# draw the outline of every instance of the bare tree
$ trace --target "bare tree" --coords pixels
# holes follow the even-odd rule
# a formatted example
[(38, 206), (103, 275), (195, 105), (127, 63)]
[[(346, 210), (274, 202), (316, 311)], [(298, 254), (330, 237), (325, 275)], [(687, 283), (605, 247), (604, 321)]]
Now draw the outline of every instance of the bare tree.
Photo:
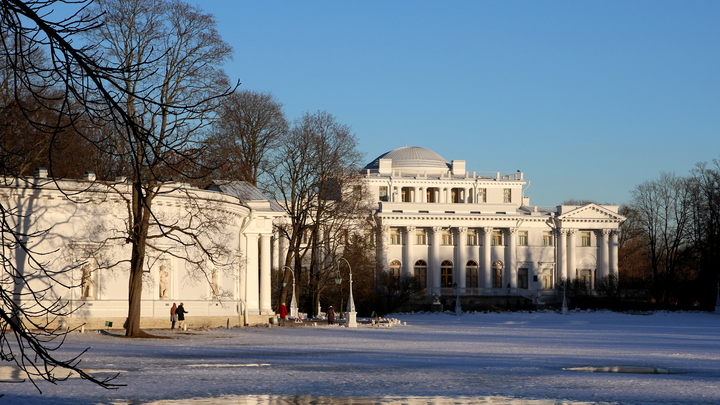
[(692, 247), (691, 238), (691, 212), (689, 208), (692, 196), (695, 192), (692, 182), (687, 179), (668, 173), (662, 173), (659, 179), (642, 183), (632, 192), (633, 197), (632, 206), (637, 213), (636, 224), (646, 244), (645, 248), (652, 272), (653, 294), (657, 302), (668, 303), (677, 298), (675, 291), (678, 282), (682, 280), (689, 254)]
[(108, 136), (115, 140), (110, 151), (119, 163), (119, 168), (131, 184), (132, 194), (126, 200), (129, 218), (126, 238), (131, 244), (128, 318), (126, 328), (126, 336), (145, 336), (140, 328), (141, 300), (150, 229), (155, 226), (166, 237), (171, 226), (153, 214), (153, 201), (157, 196), (174, 191), (167, 188), (168, 180), (198, 177), (198, 164), (203, 150), (201, 142), (202, 133), (210, 124), (218, 99), (229, 94), (228, 81), (219, 66), (230, 57), (231, 49), (220, 37), (216, 30), (214, 17), (180, 1), (146, 0), (98, 0), (92, 14), (103, 15), (103, 26), (88, 33), (88, 39), (99, 45), (99, 59), (119, 70), (119, 102), (137, 126), (148, 130), (144, 132), (133, 131), (129, 132), (118, 126), (111, 127)]
[(695, 288), (698, 300), (707, 308), (714, 307), (720, 286), (720, 160), (716, 159), (709, 164), (699, 162), (691, 173), (691, 178), (697, 188), (697, 192), (693, 196), (690, 208), (693, 214), (693, 243), (698, 253), (698, 284)]
[[(280, 227), (281, 234), (290, 241), (285, 266), (299, 270), (306, 266), (309, 270), (307, 275), (311, 300), (309, 312), (314, 313), (320, 301), (322, 293), (332, 281), (332, 276), (337, 268), (336, 262), (346, 242), (346, 234), (370, 215), (369, 206), (358, 171), (362, 155), (356, 150), (357, 142), (349, 127), (337, 122), (331, 114), (321, 111), (314, 114), (307, 113), (293, 124), (288, 138), (281, 148), (275, 170), (272, 175), (278, 200), (288, 215), (288, 223)], [(289, 280), (291, 274), (287, 271), (284, 279)], [(280, 296), (285, 297), (287, 292), (283, 291)]]
[(210, 153), (207, 155), (214, 160), (209, 166), (220, 166), (212, 175), (217, 179), (246, 181), (256, 186), (268, 189), (258, 182), (269, 169), (271, 157), (277, 150), (287, 133), (288, 125), (282, 110), (282, 104), (270, 94), (245, 90), (236, 92), (225, 99), (219, 108), (219, 112), (214, 131), (208, 140)]
[[(3, 68), (3, 112), (11, 111), (16, 126), (3, 127), (3, 141), (9, 141), (13, 131), (30, 126), (36, 131), (38, 142), (43, 145), (51, 144), (63, 132), (71, 129), (80, 137), (86, 137), (81, 122), (116, 122), (128, 131), (143, 132), (115, 100), (118, 90), (113, 81), (117, 70), (98, 64), (89, 48), (78, 48), (72, 42), (79, 34), (98, 27), (97, 21), (87, 15), (73, 14), (59, 18), (55, 8), (63, 4), (82, 10), (86, 1), (35, 1), (1, 0), (0, 5), (0, 57)], [(34, 290), (29, 281), (34, 277), (44, 277), (50, 286), (54, 282), (62, 283), (59, 272), (48, 268), (42, 259), (47, 252), (34, 252), (28, 242), (39, 234), (26, 232), (21, 225), (29, 218), (27, 213), (11, 208), (4, 201), (0, 206), (0, 263), (3, 273), (0, 289), (0, 359), (13, 362), (26, 373), (36, 387), (35, 379), (43, 379), (53, 383), (66, 379), (69, 371), (74, 371), (83, 378), (106, 388), (118, 387), (108, 379), (98, 379), (79, 369), (79, 356), (68, 360), (59, 359), (54, 351), (61, 345), (66, 332), (50, 326), (61, 316), (67, 315), (72, 311), (59, 299), (48, 299), (48, 289)], [(8, 143), (3, 142), (2, 173), (10, 176), (24, 170), (16, 163), (36, 148), (26, 145), (7, 147)], [(43, 147), (38, 150), (52, 151)], [(78, 286), (66, 285), (69, 289)]]

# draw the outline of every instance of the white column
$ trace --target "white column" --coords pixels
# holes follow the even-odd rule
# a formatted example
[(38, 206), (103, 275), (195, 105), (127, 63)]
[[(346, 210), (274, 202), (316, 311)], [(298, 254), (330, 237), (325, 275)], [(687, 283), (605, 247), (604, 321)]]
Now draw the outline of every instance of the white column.
[(415, 235), (416, 228), (413, 226), (406, 226), (405, 229), (405, 243), (403, 247), (403, 263), (402, 263), (405, 275), (410, 276), (414, 276), (414, 258), (413, 253), (415, 241), (416, 236)]
[(260, 300), (260, 306), (261, 314), (272, 314), (271, 297), (271, 234), (262, 234), (260, 237), (260, 288), (259, 292)]
[(576, 258), (576, 253), (575, 255), (576, 247), (576, 239), (577, 229), (568, 229), (567, 252), (567, 279), (577, 279)]
[(482, 266), (484, 277), (484, 288), (489, 289), (493, 287), (493, 273), (491, 265), (491, 245), (492, 229), (494, 228), (488, 227), (482, 228), (483, 234), (483, 242), (481, 259), (482, 261)]
[(506, 270), (505, 274), (507, 274), (509, 280), (504, 282), (504, 284), (510, 284), (510, 288), (514, 290), (517, 288), (517, 238), (518, 228), (509, 228), (506, 233), (507, 237), (507, 243), (505, 244)]
[(248, 314), (252, 315), (256, 315), (260, 314), (259, 301), (259, 271), (258, 238), (258, 234), (246, 234), (246, 247), (245, 251), (246, 259), (246, 275), (245, 290), (246, 303), (248, 310)]
[(386, 225), (380, 225), (377, 227), (376, 258), (376, 268), (378, 271), (376, 274), (379, 274), (379, 271), (385, 271), (389, 268), (389, 263), (387, 254), (387, 250), (389, 235), (390, 227)]
[(455, 273), (457, 278), (453, 281), (457, 283), (458, 287), (464, 289), (466, 286), (466, 268), (467, 260), (466, 256), (467, 248), (467, 227), (456, 227), (455, 260)]
[(609, 259), (609, 274), (618, 275), (618, 230), (612, 230), (610, 234)]
[(598, 232), (599, 234), (598, 251), (599, 249), (597, 268), (598, 266), (598, 282), (600, 282), (603, 278), (608, 276), (610, 272), (609, 257), (609, 239), (610, 229), (603, 229)]
[(567, 261), (567, 229), (556, 229), (557, 239), (557, 272), (558, 282), (561, 278), (566, 279), (568, 278)]
[(417, 203), (421, 203), (422, 201), (422, 194), (419, 187), (415, 187), (414, 190), (414, 197), (413, 201)]
[(436, 226), (432, 228), (430, 239), (428, 264), (428, 269), (432, 282), (431, 286), (433, 291), (440, 295), (440, 283), (441, 279), (440, 268), (440, 241), (442, 229), (441, 227)]

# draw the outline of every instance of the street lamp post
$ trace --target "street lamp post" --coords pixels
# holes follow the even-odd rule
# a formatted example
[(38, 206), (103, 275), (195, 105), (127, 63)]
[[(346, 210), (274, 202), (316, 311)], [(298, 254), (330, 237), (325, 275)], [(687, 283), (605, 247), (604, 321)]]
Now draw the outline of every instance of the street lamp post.
[(345, 258), (341, 257), (337, 260), (338, 264), (338, 271), (340, 266), (339, 261), (341, 260), (345, 261), (349, 269), (349, 297), (346, 309), (347, 317), (347, 327), (352, 328), (357, 327), (356, 313), (353, 296), (352, 282), (352, 269), (348, 261)]
[(288, 266), (285, 266), (282, 268), (290, 270), (292, 275), (292, 291), (290, 307), (290, 316), (294, 318), (298, 318), (298, 309), (296, 300), (295, 295), (295, 279), (294, 272), (292, 268)]

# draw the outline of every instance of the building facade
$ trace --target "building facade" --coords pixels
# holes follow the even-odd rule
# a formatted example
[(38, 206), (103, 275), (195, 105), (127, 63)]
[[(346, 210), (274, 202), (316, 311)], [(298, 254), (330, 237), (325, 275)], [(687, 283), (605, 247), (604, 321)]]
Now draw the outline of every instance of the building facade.
[(558, 206), (552, 209), (531, 206), (524, 193), (529, 183), (522, 172), (504, 173), (480, 173), (466, 171), (466, 161), (459, 160), (447, 161), (435, 152), (419, 147), (403, 147), (385, 153), (367, 165), (362, 172), (377, 206), (376, 218), (378, 227), (377, 250), (379, 267), (397, 275), (413, 276), (428, 296), (454, 295), (469, 296), (516, 295), (532, 298), (534, 302), (542, 302), (544, 296), (553, 296), (555, 283), (563, 279), (579, 279), (592, 291), (604, 277), (618, 273), (618, 228), (625, 218), (618, 214), (618, 206), (591, 204), (579, 206)]
[[(165, 227), (151, 227), (152, 237), (148, 243), (142, 299), (141, 328), (169, 327), (169, 311), (173, 303), (183, 302), (188, 312), (188, 322), (192, 327), (265, 323), (273, 313), (271, 302), (271, 240), (274, 220), (283, 215), (282, 209), (251, 185), (243, 182), (217, 183), (209, 189), (198, 189), (185, 184), (171, 183), (163, 185), (153, 203), (154, 218)], [(24, 284), (12, 286), (12, 279), (4, 276), (2, 289), (13, 292), (18, 305), (31, 305), (38, 296), (45, 305), (56, 300), (71, 313), (57, 320), (71, 327), (85, 324), (90, 328), (101, 328), (109, 321), (117, 328), (122, 326), (127, 315), (130, 245), (127, 241), (128, 205), (130, 198), (130, 184), (121, 179), (115, 182), (97, 181), (92, 173), (87, 173), (83, 180), (49, 179), (45, 170), (39, 169), (34, 178), (4, 179), (0, 189), (4, 221), (26, 242), (31, 254), (26, 254), (7, 232), (3, 232), (4, 270), (15, 269), (25, 280)]]

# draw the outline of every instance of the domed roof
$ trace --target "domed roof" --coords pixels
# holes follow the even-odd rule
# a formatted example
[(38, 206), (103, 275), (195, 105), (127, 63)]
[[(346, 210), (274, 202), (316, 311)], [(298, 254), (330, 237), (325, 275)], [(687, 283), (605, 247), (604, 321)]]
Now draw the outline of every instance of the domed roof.
[(425, 148), (412, 146), (414, 147), (403, 147), (392, 150), (381, 155), (365, 166), (365, 169), (378, 169), (380, 159), (392, 159), (392, 168), (437, 169), (447, 170), (450, 166), (445, 159), (435, 152)]

